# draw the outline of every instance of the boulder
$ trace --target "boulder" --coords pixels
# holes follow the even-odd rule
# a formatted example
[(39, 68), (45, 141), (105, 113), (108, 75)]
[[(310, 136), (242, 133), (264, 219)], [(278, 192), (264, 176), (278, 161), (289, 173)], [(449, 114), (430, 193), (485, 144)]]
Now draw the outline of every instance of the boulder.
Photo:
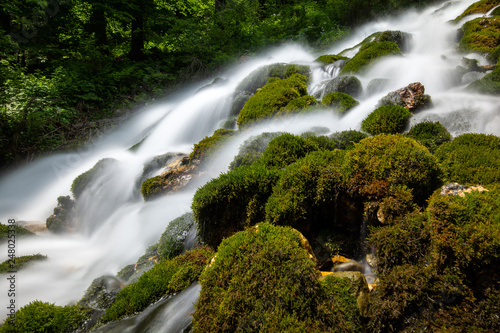
[(78, 304), (82, 306), (94, 309), (103, 311), (110, 307), (114, 302), (118, 293), (124, 285), (116, 278), (112, 276), (102, 276), (93, 280), (93, 281)]
[(408, 86), (399, 89), (390, 93), (381, 99), (377, 105), (377, 107), (388, 105), (397, 105), (402, 106), (406, 108), (411, 111), (414, 111), (428, 107), (431, 105), (431, 99), (429, 95), (425, 94), (425, 89), (423, 85), (418, 82), (409, 84)]
[(351, 96), (355, 98), (361, 94), (362, 90), (362, 85), (359, 79), (354, 76), (339, 76), (330, 81), (326, 86), (324, 90), (324, 95), (331, 93), (337, 92), (341, 92)]

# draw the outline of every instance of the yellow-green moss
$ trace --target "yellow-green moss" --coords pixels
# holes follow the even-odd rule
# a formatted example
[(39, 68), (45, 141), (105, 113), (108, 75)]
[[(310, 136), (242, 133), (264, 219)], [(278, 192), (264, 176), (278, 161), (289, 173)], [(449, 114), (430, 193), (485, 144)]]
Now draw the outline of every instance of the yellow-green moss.
[(199, 142), (195, 144), (191, 153), (189, 157), (190, 162), (196, 160), (200, 160), (208, 158), (214, 154), (227, 140), (231, 136), (236, 132), (233, 130), (223, 129), (219, 129), (214, 132), (212, 136), (207, 136)]
[(319, 57), (314, 61), (327, 65), (333, 63), (339, 60), (348, 60), (349, 58), (343, 56), (337, 55), (323, 55)]
[(490, 18), (478, 18), (474, 20), (466, 22), (461, 29), (463, 35), (460, 41), (459, 46), (460, 50), (464, 52), (477, 52), (487, 54), (491, 52), (499, 46), (500, 36), (500, 17), (494, 17)]
[(371, 64), (375, 61), (385, 56), (396, 55), (402, 55), (401, 51), (396, 43), (389, 41), (384, 41), (380, 42), (374, 42), (366, 44), (362, 46), (357, 54), (349, 61), (346, 64), (341, 71), (341, 74), (345, 75), (348, 74), (352, 74), (361, 72), (367, 68)]
[(382, 134), (395, 134), (403, 132), (411, 115), (410, 111), (403, 107), (395, 105), (386, 105), (378, 108), (368, 115), (362, 122), (361, 129), (373, 135)]
[(458, 22), (458, 21), (466, 16), (474, 14), (485, 14), (492, 9), (500, 4), (499, 0), (482, 0), (476, 2), (472, 4), (460, 15), (454, 20), (454, 22)]
[(322, 101), (322, 105), (330, 107), (333, 107), (335, 111), (341, 114), (345, 114), (352, 108), (360, 104), (359, 102), (349, 95), (341, 92), (335, 92), (327, 94), (323, 97)]

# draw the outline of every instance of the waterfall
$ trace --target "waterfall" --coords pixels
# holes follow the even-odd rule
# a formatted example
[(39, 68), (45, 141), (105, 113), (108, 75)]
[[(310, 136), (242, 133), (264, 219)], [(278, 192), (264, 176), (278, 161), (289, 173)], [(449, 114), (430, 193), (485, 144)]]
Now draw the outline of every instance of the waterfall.
[[(263, 53), (246, 63), (235, 66), (223, 73), (224, 84), (200, 89), (211, 81), (201, 82), (152, 106), (144, 108), (119, 128), (89, 146), (73, 152), (49, 155), (0, 178), (0, 220), (34, 221), (41, 224), (51, 215), (58, 196), (69, 195), (72, 181), (104, 157), (116, 160), (110, 169), (101, 174), (102, 180), (79, 200), (78, 215), (80, 227), (75, 233), (60, 235), (44, 233), (32, 238), (23, 239), (17, 243), (16, 256), (40, 253), (49, 257), (47, 261), (37, 263), (19, 273), (17, 303), (18, 308), (35, 300), (65, 305), (78, 301), (93, 279), (106, 274), (114, 275), (124, 266), (135, 262), (151, 244), (155, 243), (170, 221), (189, 211), (194, 190), (186, 191), (146, 202), (137, 194), (136, 184), (142, 173), (144, 164), (155, 156), (171, 152), (189, 153), (195, 143), (204, 137), (212, 134), (228, 118), (233, 94), (238, 84), (253, 71), (263, 65), (280, 62), (287, 63), (310, 64), (312, 69), (310, 93), (321, 88), (322, 82), (339, 74), (334, 66), (323, 68), (312, 61), (319, 55), (299, 45), (289, 44)], [(457, 17), (475, 0), (453, 2), (441, 10), (443, 3), (428, 8), (422, 12), (410, 11), (401, 16), (383, 19), (363, 26), (353, 32), (352, 37), (333, 46), (323, 54), (339, 54), (342, 50), (356, 46), (371, 33), (388, 30), (400, 30), (413, 35), (411, 49), (402, 57), (391, 57), (378, 62), (366, 72), (358, 76), (364, 87), (374, 78), (389, 79), (387, 86), (373, 95), (365, 94), (359, 98), (360, 104), (343, 117), (324, 111), (265, 122), (235, 135), (209, 167), (205, 181), (226, 171), (241, 144), (250, 137), (260, 133), (281, 131), (298, 134), (319, 126), (333, 132), (360, 128), (361, 121), (372, 111), (379, 100), (389, 92), (404, 87), (413, 82), (422, 82), (433, 101), (432, 108), (414, 115), (411, 120), (412, 124), (425, 120), (440, 121), (454, 136), (467, 132), (483, 133), (500, 135), (500, 97), (480, 95), (464, 91), (467, 82), (457, 83), (451, 79), (451, 73), (461, 62), (463, 55), (456, 52), (456, 27), (447, 22)], [(0, 248), (0, 261), (7, 260), (7, 248), (3, 243)], [(487, 64), (481, 55), (471, 54), (465, 56), (479, 60), (479, 64)], [(2, 278), (0, 290), (7, 290), (7, 282)], [(140, 147), (133, 151), (128, 149), (142, 140)], [(169, 311), (177, 311), (172, 306)]]

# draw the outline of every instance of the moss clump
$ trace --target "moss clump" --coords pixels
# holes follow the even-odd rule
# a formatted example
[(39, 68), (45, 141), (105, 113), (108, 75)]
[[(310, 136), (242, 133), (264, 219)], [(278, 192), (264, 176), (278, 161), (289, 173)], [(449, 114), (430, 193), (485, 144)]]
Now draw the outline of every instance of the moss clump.
[(340, 132), (336, 132), (330, 135), (331, 140), (334, 144), (334, 149), (340, 149), (345, 150), (354, 148), (354, 144), (368, 137), (368, 135), (362, 132), (354, 130), (347, 130)]
[[(231, 331), (279, 332), (283, 331), (310, 332), (318, 331), (325, 332), (333, 331), (332, 327), (345, 332), (357, 318), (351, 315), (352, 298), (342, 292), (340, 298), (333, 290), (340, 290), (342, 286), (336, 288), (326, 283), (324, 292), (318, 280), (318, 272), (314, 270), (314, 264), (307, 252), (302, 246), (300, 234), (293, 229), (273, 226), (266, 223), (262, 223), (252, 228), (238, 233), (223, 241), (218, 249), (217, 255), (213, 261), (205, 270), (200, 278), (201, 292), (193, 317), (193, 332)], [(343, 306), (333, 306), (341, 302)], [(342, 311), (349, 311), (349, 315)]]
[(280, 169), (287, 166), (305, 156), (309, 153), (318, 149), (317, 145), (308, 140), (302, 138), (298, 136), (287, 133), (285, 133), (271, 140), (268, 146), (264, 151), (258, 162), (269, 168), (275, 168)]
[(192, 162), (196, 160), (203, 160), (209, 158), (215, 154), (228, 139), (230, 136), (234, 135), (235, 131), (226, 129), (219, 129), (214, 132), (212, 136), (206, 137), (196, 144), (194, 145), (193, 150), (189, 156), (189, 161)]
[(281, 176), (274, 187), (273, 192), (266, 204), (266, 219), (274, 224), (291, 226), (306, 234), (312, 230), (318, 230), (325, 226), (329, 225), (335, 216), (335, 203), (342, 180), (340, 172), (340, 166), (344, 155), (343, 151), (338, 150), (334, 152), (326, 151), (313, 152), (289, 166)]
[(472, 4), (460, 15), (453, 21), (456, 22), (468, 15), (481, 13), (485, 14), (489, 11), (500, 4), (498, 2), (497, 0), (481, 0)]
[(329, 107), (333, 107), (335, 111), (341, 114), (345, 114), (352, 108), (360, 104), (352, 97), (344, 93), (340, 92), (333, 92), (335, 93), (330, 93), (324, 96), (322, 100), (322, 105)]
[(66, 232), (71, 230), (73, 226), (72, 219), (72, 214), (74, 209), (75, 203), (70, 196), (61, 196), (57, 198), (58, 204), (54, 209), (52, 214), (46, 221), (47, 229), (55, 233), (61, 233)]
[(156, 197), (162, 193), (163, 191), (164, 182), (163, 177), (159, 176), (155, 176), (144, 181), (141, 186), (141, 193), (145, 201), (146, 200), (150, 200)]
[(485, 94), (496, 95), (500, 94), (500, 68), (497, 63), (497, 67), (490, 73), (481, 79), (473, 82), (466, 89), (473, 90)]
[(451, 141), (451, 135), (447, 130), (440, 122), (435, 122), (425, 121), (420, 123), (413, 126), (407, 134), (407, 136), (412, 138), (416, 140), (428, 148), (432, 152), (436, 150), (438, 146), (439, 146), (446, 142)]
[(66, 333), (75, 332), (84, 328), (85, 321), (90, 317), (89, 310), (76, 305), (63, 307), (52, 304), (39, 301), (34, 301), (16, 311), (14, 321), (7, 319), (4, 325), (0, 327), (0, 333), (7, 333)]
[(193, 197), (192, 210), (194, 214), (200, 240), (206, 244), (216, 248), (224, 237), (228, 237), (234, 233), (258, 222), (264, 220), (264, 205), (272, 191), (272, 187), (277, 180), (279, 171), (265, 166), (261, 163), (255, 163), (249, 166), (241, 166), (212, 180), (199, 189)]
[(309, 78), (310, 74), (310, 70), (309, 66), (292, 64), (277, 63), (272, 65), (264, 66), (258, 69), (253, 72), (239, 84), (235, 91), (252, 94), (256, 93), (259, 88), (261, 88), (268, 83), (269, 78), (274, 78), (285, 79), (297, 73)]
[(291, 101), (283, 108), (281, 110), (279, 113), (281, 115), (285, 115), (290, 113), (305, 112), (312, 110), (314, 110), (314, 107), (318, 105), (319, 103), (313, 96), (307, 95), (295, 99)]
[(368, 115), (368, 117), (363, 120), (361, 125), (361, 129), (373, 135), (382, 134), (394, 134), (401, 133), (407, 125), (411, 114), (406, 108), (394, 105), (386, 105), (378, 108)]
[(478, 18), (474, 20), (466, 22), (461, 29), (463, 35), (460, 41), (459, 46), (460, 49), (465, 52), (470, 52), (489, 53), (499, 46), (500, 34), (500, 17), (493, 17), (491, 18)]
[(307, 78), (300, 74), (295, 74), (285, 79), (275, 81), (265, 85), (262, 89), (248, 100), (239, 114), (237, 122), (238, 126), (243, 127), (247, 126), (254, 122), (269, 118), (288, 105), (293, 100), (301, 97), (307, 95)]
[(327, 65), (333, 63), (339, 60), (349, 60), (349, 58), (343, 56), (337, 55), (323, 55), (319, 57), (314, 61)]
[(114, 159), (110, 158), (106, 158), (99, 161), (89, 170), (83, 173), (76, 178), (75, 179), (72, 184), (71, 189), (74, 199), (78, 200), (81, 195), (84, 191), (84, 190), (90, 186), (103, 171), (119, 162)]
[[(7, 225), (0, 223), (0, 244), (7, 241), (9, 239), (8, 236), (13, 234), (13, 230), (15, 230), (15, 233), (16, 237), (32, 236), (35, 234), (30, 231), (16, 224), (14, 228), (10, 227)], [(10, 229), (10, 234), (9, 232)]]
[(476, 134), (469, 133), (458, 136), (453, 141), (445, 143), (437, 149), (435, 155), (438, 159), (443, 170), (445, 182), (456, 182), (466, 185), (472, 185), (477, 184), (486, 185), (500, 181), (500, 138), (494, 135)]
[(353, 195), (359, 195), (372, 200), (386, 196), (390, 187), (405, 187), (409, 189), (418, 202), (423, 203), (435, 189), (440, 186), (440, 171), (438, 167), (437, 160), (426, 148), (414, 140), (400, 135), (388, 135), (382, 134), (362, 140), (351, 150), (347, 151), (344, 166), (344, 171), (348, 188)]
[(382, 42), (373, 42), (362, 46), (357, 54), (349, 61), (346, 64), (341, 71), (341, 74), (352, 74), (361, 72), (367, 68), (371, 64), (375, 61), (385, 56), (396, 55), (402, 55), (401, 51), (396, 43), (389, 41), (384, 41)]
[(184, 254), (173, 259), (159, 262), (150, 270), (146, 272), (135, 282), (125, 287), (119, 292), (115, 301), (111, 307), (107, 309), (102, 319), (103, 322), (109, 322), (145, 309), (149, 305), (160, 299), (162, 296), (181, 291), (197, 280), (207, 262), (213, 255), (213, 251), (207, 247), (202, 247), (195, 250), (189, 251)]
[(266, 132), (259, 135), (248, 139), (240, 146), (239, 151), (230, 165), (229, 168), (231, 170), (243, 165), (250, 165), (262, 155), (262, 153), (268, 146), (270, 141), (283, 133), (277, 132), (270, 133)]
[(37, 254), (33, 255), (17, 257), (16, 257), (12, 260), (7, 260), (0, 264), (0, 273), (6, 273), (9, 271), (17, 271), (23, 269), (28, 266), (32, 263), (38, 261), (42, 261), (47, 259), (47, 256), (45, 256), (40, 254)]

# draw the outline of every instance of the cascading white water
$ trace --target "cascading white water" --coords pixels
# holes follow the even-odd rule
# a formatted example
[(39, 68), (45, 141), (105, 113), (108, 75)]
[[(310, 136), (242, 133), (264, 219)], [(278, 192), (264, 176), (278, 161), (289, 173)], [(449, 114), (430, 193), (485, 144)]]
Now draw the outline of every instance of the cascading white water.
[[(223, 76), (227, 81), (224, 85), (197, 90), (205, 84), (197, 85), (176, 96), (170, 96), (165, 102), (143, 110), (118, 129), (91, 146), (76, 152), (47, 156), (0, 179), (0, 220), (4, 223), (9, 219), (44, 222), (51, 213), (58, 196), (70, 194), (70, 187), (74, 178), (91, 167), (102, 158), (112, 158), (118, 161), (113, 168), (101, 176), (104, 181), (90, 192), (82, 195), (79, 206), (81, 229), (73, 235), (42, 234), (35, 238), (23, 239), (17, 243), (17, 256), (40, 253), (50, 258), (18, 273), (16, 304), (18, 308), (36, 299), (63, 305), (79, 300), (94, 278), (107, 274), (114, 274), (125, 265), (135, 262), (148, 246), (158, 241), (159, 236), (171, 220), (190, 210), (193, 191), (188, 191), (145, 202), (137, 195), (136, 182), (141, 176), (144, 164), (155, 156), (170, 152), (189, 152), (195, 142), (215, 131), (227, 117), (230, 109), (230, 99), (240, 81), (261, 65), (279, 62), (311, 64), (313, 72), (310, 91), (326, 77), (318, 64), (311, 63), (317, 56), (296, 45), (288, 45), (271, 51), (251, 61), (228, 70)], [(412, 49), (402, 57), (392, 57), (379, 62), (359, 77), (365, 88), (372, 78), (390, 78), (388, 86), (382, 91), (372, 96), (361, 96), (359, 105), (342, 118), (325, 111), (303, 116), (295, 116), (268, 122), (240, 133), (231, 140), (208, 170), (209, 177), (216, 177), (226, 170), (242, 142), (259, 133), (280, 131), (298, 134), (319, 126), (327, 128), (331, 132), (360, 128), (361, 121), (374, 109), (379, 99), (389, 92), (415, 82), (422, 82), (433, 101), (433, 107), (412, 117), (412, 124), (427, 119), (440, 121), (454, 135), (469, 132), (500, 134), (500, 98), (465, 92), (462, 85), (454, 85), (447, 73), (459, 65), (463, 55), (457, 53), (454, 37), (457, 27), (446, 23), (462, 13), (474, 0), (454, 2), (440, 11), (441, 3), (420, 13), (410, 11), (401, 17), (384, 19), (361, 27), (347, 40), (331, 48), (326, 54), (337, 54), (346, 48), (355, 46), (372, 33), (387, 30), (400, 30), (413, 35)], [(0, 247), (0, 261), (8, 259), (6, 245)], [(1, 300), (8, 287), (4, 278), (0, 283)], [(144, 139), (136, 151), (129, 151), (129, 147)], [(480, 55), (466, 55), (471, 58), (486, 62)], [(1, 315), (7, 312), (0, 303)]]

